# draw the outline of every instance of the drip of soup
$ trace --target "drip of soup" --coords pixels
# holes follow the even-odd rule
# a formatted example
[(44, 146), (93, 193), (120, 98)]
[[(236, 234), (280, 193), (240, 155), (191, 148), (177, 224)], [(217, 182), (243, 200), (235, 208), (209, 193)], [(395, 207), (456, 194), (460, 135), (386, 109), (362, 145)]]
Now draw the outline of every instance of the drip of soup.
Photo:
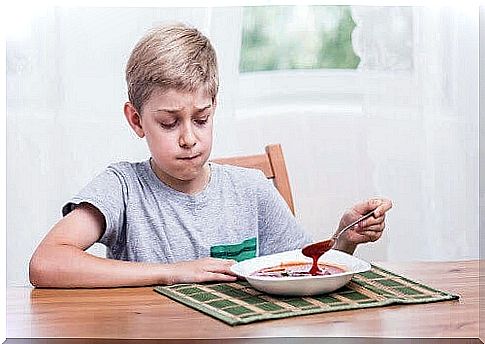
[(298, 262), (291, 262), (289, 263), (281, 263), (280, 265), (272, 267), (260, 269), (251, 274), (253, 276), (276, 277), (276, 278), (285, 277), (291, 277), (314, 276), (320, 276), (331, 275), (345, 272), (344, 268), (338, 266), (322, 263), (317, 263), (320, 271), (316, 272), (310, 271), (312, 267), (312, 263)]

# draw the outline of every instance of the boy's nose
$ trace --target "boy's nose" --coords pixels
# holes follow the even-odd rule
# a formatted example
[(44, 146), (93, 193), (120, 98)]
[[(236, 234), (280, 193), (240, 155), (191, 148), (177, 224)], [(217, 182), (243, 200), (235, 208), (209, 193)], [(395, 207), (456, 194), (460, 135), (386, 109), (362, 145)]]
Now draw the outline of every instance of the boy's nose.
[(186, 147), (190, 148), (196, 145), (196, 138), (193, 131), (191, 127), (187, 127), (185, 128), (184, 128), (179, 138), (179, 143), (180, 147)]

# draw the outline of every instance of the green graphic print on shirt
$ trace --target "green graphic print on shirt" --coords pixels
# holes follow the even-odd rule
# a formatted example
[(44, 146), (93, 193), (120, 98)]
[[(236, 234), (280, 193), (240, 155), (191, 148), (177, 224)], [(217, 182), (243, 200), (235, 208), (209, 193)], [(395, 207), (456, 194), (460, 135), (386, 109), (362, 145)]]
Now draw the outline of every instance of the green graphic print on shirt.
[(210, 256), (215, 258), (228, 259), (232, 259), (238, 262), (248, 259), (256, 257), (256, 249), (257, 241), (255, 236), (242, 242), (238, 244), (220, 245), (215, 246), (211, 247), (210, 252)]

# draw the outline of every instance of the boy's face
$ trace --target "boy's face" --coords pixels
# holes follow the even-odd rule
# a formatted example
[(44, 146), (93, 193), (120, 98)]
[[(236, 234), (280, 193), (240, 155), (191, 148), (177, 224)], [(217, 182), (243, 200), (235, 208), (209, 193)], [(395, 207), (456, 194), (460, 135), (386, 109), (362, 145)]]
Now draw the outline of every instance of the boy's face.
[(138, 130), (130, 123), (140, 137), (145, 136), (152, 158), (154, 170), (160, 179), (176, 189), (184, 189), (184, 184), (196, 183), (205, 185), (208, 177), (208, 169), (205, 165), (211, 152), (212, 142), (213, 117), (216, 104), (201, 88), (198, 92), (191, 93), (169, 90), (164, 93), (156, 89), (144, 105), (139, 121), (139, 126)]

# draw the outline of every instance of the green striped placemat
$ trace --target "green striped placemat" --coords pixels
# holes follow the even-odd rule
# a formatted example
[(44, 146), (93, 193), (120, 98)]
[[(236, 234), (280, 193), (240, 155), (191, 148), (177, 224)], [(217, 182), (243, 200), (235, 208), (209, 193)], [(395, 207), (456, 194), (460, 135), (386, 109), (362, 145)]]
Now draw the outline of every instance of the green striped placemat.
[(320, 295), (303, 297), (288, 297), (265, 294), (252, 288), (247, 282), (241, 281), (226, 283), (182, 284), (168, 286), (157, 286), (154, 290), (175, 300), (214, 317), (231, 325), (239, 325), (264, 320), (282, 318), (300, 315), (383, 306), (394, 304), (407, 304), (424, 303), (448, 300), (457, 300), (459, 296), (438, 290), (393, 273), (372, 264), (372, 269), (367, 272), (354, 275), (352, 279), (347, 285), (332, 293)]

